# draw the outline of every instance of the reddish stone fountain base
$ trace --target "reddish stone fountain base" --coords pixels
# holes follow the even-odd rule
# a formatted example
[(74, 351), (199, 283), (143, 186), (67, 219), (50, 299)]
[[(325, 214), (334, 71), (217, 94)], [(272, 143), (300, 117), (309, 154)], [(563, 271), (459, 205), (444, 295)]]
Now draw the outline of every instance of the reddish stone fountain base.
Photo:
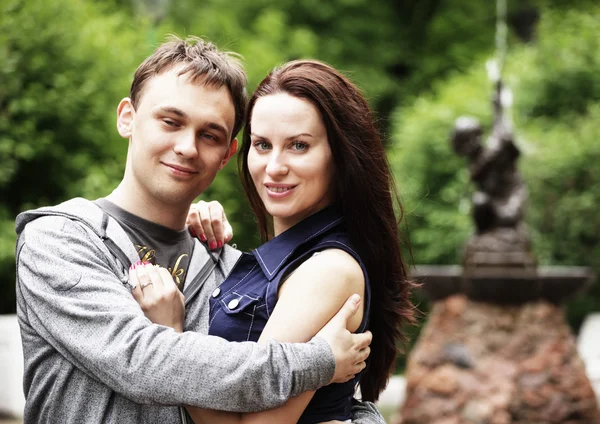
[(600, 417), (594, 393), (585, 372), (584, 365), (578, 355), (574, 338), (565, 320), (563, 308), (544, 301), (536, 301), (517, 306), (498, 305), (470, 300), (461, 295), (454, 295), (435, 303), (417, 344), (409, 359), (407, 370), (407, 396), (401, 414), (401, 424), (540, 424), (544, 423), (599, 424)]

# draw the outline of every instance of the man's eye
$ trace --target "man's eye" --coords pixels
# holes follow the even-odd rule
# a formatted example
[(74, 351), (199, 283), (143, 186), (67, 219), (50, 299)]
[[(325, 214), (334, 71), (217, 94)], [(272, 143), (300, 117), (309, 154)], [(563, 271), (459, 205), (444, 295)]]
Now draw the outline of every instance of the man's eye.
[(216, 141), (219, 139), (213, 135), (209, 133), (203, 133), (202, 136), (207, 139), (212, 141)]
[(163, 123), (164, 123), (168, 126), (172, 127), (176, 127), (179, 125), (176, 122), (168, 119), (163, 119)]

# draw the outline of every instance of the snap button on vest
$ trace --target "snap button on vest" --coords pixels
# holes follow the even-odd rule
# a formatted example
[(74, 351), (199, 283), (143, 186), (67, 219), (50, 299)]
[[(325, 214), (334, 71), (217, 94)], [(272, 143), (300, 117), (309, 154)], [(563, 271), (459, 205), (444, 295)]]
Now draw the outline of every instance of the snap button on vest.
[(240, 303), (239, 299), (233, 299), (228, 303), (228, 307), (231, 311), (232, 310), (238, 307), (239, 303)]

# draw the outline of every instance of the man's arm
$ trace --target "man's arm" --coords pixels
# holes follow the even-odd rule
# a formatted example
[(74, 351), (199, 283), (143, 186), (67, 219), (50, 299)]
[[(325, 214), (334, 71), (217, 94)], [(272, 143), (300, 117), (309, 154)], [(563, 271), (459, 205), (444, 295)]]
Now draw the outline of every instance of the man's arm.
[(64, 218), (46, 217), (30, 223), (21, 236), (17, 258), (18, 283), (27, 306), (27, 318), (34, 329), (71, 363), (117, 392), (137, 403), (185, 404), (211, 408), (217, 400), (223, 409), (245, 411), (274, 407), (302, 392), (315, 389), (329, 382), (334, 374), (335, 361), (327, 342), (318, 338), (306, 344), (279, 344), (229, 343), (219, 338), (192, 333), (178, 334), (170, 328), (153, 324), (147, 319), (127, 288), (123, 286), (106, 260), (105, 253), (91, 240), (94, 236), (81, 226)]
[(352, 407), (352, 415), (353, 413), (352, 423), (357, 424), (386, 424), (385, 420), (375, 405), (371, 402), (365, 402), (354, 400)]
[[(355, 332), (361, 324), (363, 310), (357, 311), (362, 305), (355, 303), (349, 309), (347, 299), (354, 293), (364, 291), (364, 276), (359, 264), (346, 252), (332, 249), (309, 259), (297, 268), (279, 289), (277, 302), (259, 338), (259, 344), (272, 340), (295, 342), (307, 342), (342, 309), (350, 312), (344, 316), (344, 327)], [(315, 391), (309, 391), (289, 400), (281, 407), (237, 417), (226, 416), (219, 411), (188, 408), (188, 411), (196, 423), (242, 424), (295, 424), (300, 418), (313, 396)], [(328, 291), (327, 296), (321, 296), (324, 281), (327, 282)]]

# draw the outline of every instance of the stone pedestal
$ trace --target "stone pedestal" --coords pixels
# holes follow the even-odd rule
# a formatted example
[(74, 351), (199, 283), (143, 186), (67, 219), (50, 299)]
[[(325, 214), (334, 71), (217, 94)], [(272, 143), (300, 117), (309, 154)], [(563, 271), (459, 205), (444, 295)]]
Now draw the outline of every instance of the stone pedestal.
[(517, 305), (499, 305), (471, 300), (463, 295), (453, 295), (435, 303), (417, 344), (410, 356), (407, 369), (407, 395), (401, 414), (401, 424), (543, 424), (547, 423), (600, 424), (600, 417), (594, 392), (586, 375), (584, 365), (577, 352), (575, 340), (567, 324), (561, 307), (543, 300)]

